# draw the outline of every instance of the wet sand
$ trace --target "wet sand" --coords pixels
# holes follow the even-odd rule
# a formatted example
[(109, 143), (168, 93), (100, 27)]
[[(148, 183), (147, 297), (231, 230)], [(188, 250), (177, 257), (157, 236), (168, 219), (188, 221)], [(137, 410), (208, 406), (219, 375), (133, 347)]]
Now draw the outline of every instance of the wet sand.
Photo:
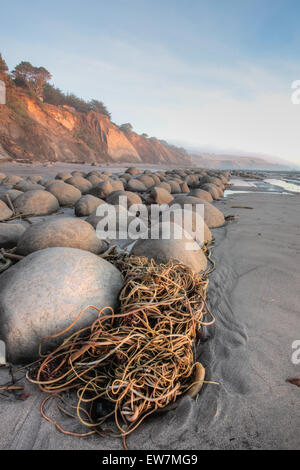
[[(220, 385), (205, 384), (196, 402), (188, 397), (182, 399), (177, 409), (150, 419), (128, 438), (128, 449), (182, 449), (186, 450), (203, 449), (300, 449), (299, 414), (300, 389), (285, 381), (289, 377), (300, 376), (300, 366), (292, 363), (292, 342), (300, 338), (299, 324), (300, 320), (300, 197), (295, 195), (251, 193), (231, 195), (215, 204), (227, 215), (239, 215), (238, 220), (214, 230), (215, 242), (213, 257), (216, 262), (216, 270), (212, 273), (208, 294), (211, 308), (216, 318), (216, 324), (209, 329), (210, 339), (199, 348), (200, 360), (208, 370), (207, 378), (216, 382)], [(117, 439), (96, 437), (78, 438), (63, 435), (41, 417), (39, 408), (43, 395), (31, 384), (26, 384), (26, 389), (30, 395), (25, 401), (0, 400), (0, 449), (122, 449), (121, 441)], [(70, 418), (63, 418), (52, 403), (47, 409), (52, 416), (58, 418), (67, 427), (79, 430)], [(0, 383), (4, 383), (7, 372), (0, 368)], [(233, 209), (232, 205), (249, 206), (254, 209)]]

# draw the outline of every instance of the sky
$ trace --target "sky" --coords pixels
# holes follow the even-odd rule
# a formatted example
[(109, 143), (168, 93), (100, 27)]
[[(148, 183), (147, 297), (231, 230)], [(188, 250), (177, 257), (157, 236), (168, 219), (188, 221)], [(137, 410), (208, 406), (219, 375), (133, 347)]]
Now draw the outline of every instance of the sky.
[(104, 102), (112, 115), (112, 120), (118, 124), (130, 121), (135, 131), (201, 150), (212, 150), (224, 153), (237, 151), (276, 156), (300, 165), (300, 104), (292, 104), (292, 83), (300, 78), (300, 0), (116, 0), (112, 1), (102, 0), (66, 0), (43, 2), (34, 0), (7, 2), (0, 0), (0, 50), (10, 69), (23, 60), (29, 60), (33, 65), (46, 67), (52, 74), (52, 83), (64, 91), (72, 92), (85, 99), (98, 99)]

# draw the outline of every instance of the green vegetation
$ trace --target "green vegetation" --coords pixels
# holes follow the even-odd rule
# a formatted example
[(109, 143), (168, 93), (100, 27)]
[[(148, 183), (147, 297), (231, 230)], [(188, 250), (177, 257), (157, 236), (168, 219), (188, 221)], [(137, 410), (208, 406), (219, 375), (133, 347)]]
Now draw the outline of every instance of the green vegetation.
[(16, 66), (12, 73), (13, 78), (14, 77), (16, 85), (27, 87), (35, 93), (38, 98), (43, 98), (43, 90), (44, 86), (52, 77), (50, 73), (43, 67), (35, 67), (29, 62), (23, 61)]
[(0, 54), (0, 74), (7, 73), (8, 71), (8, 67), (4, 59), (3, 58), (1, 52)]
[(100, 101), (94, 99), (88, 102), (78, 97), (74, 94), (66, 94), (62, 92), (59, 88), (55, 88), (52, 84), (46, 83), (44, 87), (44, 101), (51, 104), (56, 105), (65, 105), (69, 106), (73, 108), (78, 112), (87, 113), (91, 111), (99, 112), (109, 117), (111, 116), (104, 104)]
[(39, 67), (33, 66), (29, 61), (23, 61), (18, 64), (13, 71), (9, 75), (7, 65), (0, 52), (0, 76), (5, 75), (6, 78), (12, 80), (16, 86), (24, 88), (30, 94), (47, 103), (59, 106), (67, 105), (73, 108), (78, 112), (87, 113), (91, 111), (98, 112), (107, 116), (110, 118), (110, 114), (105, 105), (101, 101), (94, 99), (86, 101), (72, 93), (65, 93), (53, 85), (49, 83), (52, 77), (50, 72), (43, 67)]
[(120, 124), (119, 129), (126, 134), (127, 133), (129, 133), (133, 131), (133, 126), (129, 123), (125, 123), (121, 125)]

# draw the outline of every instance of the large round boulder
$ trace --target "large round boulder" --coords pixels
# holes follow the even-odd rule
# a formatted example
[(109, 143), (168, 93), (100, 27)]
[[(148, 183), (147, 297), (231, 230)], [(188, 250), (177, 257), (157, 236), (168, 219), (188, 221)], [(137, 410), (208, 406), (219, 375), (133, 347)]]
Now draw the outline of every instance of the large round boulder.
[(24, 192), (36, 190), (45, 190), (45, 187), (39, 184), (33, 182), (27, 181), (23, 182), (21, 182), (16, 184), (14, 187), (17, 190)]
[(128, 191), (137, 192), (144, 192), (148, 189), (147, 188), (143, 182), (137, 179), (131, 178), (127, 183), (126, 188)]
[(93, 186), (91, 182), (86, 179), (82, 176), (76, 174), (76, 175), (66, 180), (65, 181), (65, 182), (74, 186), (78, 189), (79, 189), (82, 194), (87, 193), (92, 187)]
[(47, 186), (47, 190), (56, 197), (58, 201), (61, 206), (66, 206), (73, 207), (76, 203), (81, 197), (81, 193), (79, 189), (72, 185), (61, 181), (58, 181)]
[(0, 190), (0, 200), (1, 200), (7, 204), (8, 202), (8, 201), (7, 194), (9, 198), (12, 203), (16, 198), (22, 194), (23, 194), (23, 192), (15, 189), (10, 189), (5, 191), (2, 193)]
[(12, 210), (1, 200), (0, 201), (0, 221), (3, 221), (9, 219), (13, 214)]
[(212, 183), (206, 183), (202, 185), (201, 188), (206, 191), (209, 192), (214, 200), (218, 200), (219, 198), (223, 196), (223, 191), (220, 186), (218, 186)]
[[(125, 207), (121, 206), (116, 206), (108, 204), (101, 207), (101, 211), (94, 211), (90, 216), (86, 218), (86, 222), (90, 224), (96, 231), (99, 236), (99, 230), (109, 231), (114, 233), (102, 233), (101, 235), (106, 238), (111, 239), (128, 238), (128, 227), (131, 222), (135, 219), (135, 214), (129, 212)], [(98, 225), (101, 221), (104, 225), (103, 227)], [(121, 238), (121, 233), (125, 235)]]
[(141, 173), (142, 172), (135, 167), (131, 167), (127, 169), (126, 172), (127, 173), (131, 175), (137, 175)]
[(40, 184), (39, 183), (42, 181), (43, 177), (39, 175), (31, 175), (27, 177), (27, 181), (34, 183)]
[(106, 198), (113, 190), (113, 188), (110, 181), (108, 180), (100, 183), (93, 187), (89, 190), (89, 194), (101, 199), (106, 199)]
[(107, 196), (106, 201), (108, 204), (117, 205), (120, 203), (120, 197), (124, 197), (127, 199), (123, 201), (126, 203), (127, 208), (130, 208), (132, 205), (137, 204), (142, 204), (142, 200), (140, 196), (136, 193), (128, 191), (123, 191), (119, 190), (121, 191), (114, 191)]
[(180, 239), (176, 239), (177, 234), (182, 232), (182, 227), (176, 224), (170, 223), (157, 224), (158, 233), (160, 238), (156, 239), (138, 239), (131, 252), (132, 255), (139, 256), (145, 256), (149, 259), (153, 259), (158, 263), (166, 263), (171, 259), (179, 261), (190, 267), (195, 272), (199, 272), (205, 270), (207, 266), (207, 259), (197, 242), (193, 241), (192, 237), (183, 232)]
[(45, 215), (50, 214), (55, 212), (59, 209), (59, 205), (58, 201), (54, 195), (47, 191), (33, 190), (35, 191), (28, 191), (17, 197), (14, 202), (14, 205), (16, 212), (23, 214)]
[(196, 188), (198, 189), (194, 189), (190, 192), (190, 196), (197, 197), (205, 201), (209, 202), (213, 201), (213, 198), (210, 192), (206, 191), (203, 189)]
[(173, 197), (167, 190), (161, 187), (154, 187), (151, 191), (147, 201), (148, 203), (163, 204), (168, 204), (172, 202), (174, 198)]
[(66, 180), (72, 178), (72, 174), (68, 172), (59, 172), (55, 177), (55, 179), (62, 180)]
[(210, 203), (201, 199), (197, 197), (187, 196), (176, 196), (169, 206), (171, 206), (174, 204), (179, 204), (183, 208), (187, 210), (196, 210), (196, 206), (199, 204), (203, 204), (204, 208), (204, 220), (209, 228), (215, 228), (221, 226), (225, 223), (225, 219), (223, 213), (217, 208)]
[(196, 211), (192, 210), (175, 209), (169, 208), (171, 209), (163, 211), (160, 215), (160, 221), (168, 222), (169, 221), (176, 224), (181, 226), (187, 233), (187, 237), (189, 235), (195, 240), (202, 246), (206, 242), (212, 240), (212, 234), (206, 223), (200, 215)]
[(23, 180), (23, 178), (19, 176), (15, 175), (8, 175), (10, 176), (6, 176), (2, 181), (2, 184), (5, 185), (10, 185), (14, 186), (15, 185), (21, 181)]
[(146, 187), (148, 189), (152, 187), (155, 183), (155, 181), (153, 177), (149, 175), (145, 174), (142, 175), (137, 178), (137, 179), (143, 183)]
[(90, 194), (89, 194), (82, 196), (77, 202), (75, 206), (75, 214), (77, 217), (81, 217), (88, 216), (96, 210), (98, 206), (106, 203), (103, 200)]
[(85, 250), (97, 254), (106, 250), (106, 243), (100, 240), (97, 236), (95, 231), (90, 224), (80, 219), (73, 217), (59, 217), (44, 221), (35, 224), (26, 229), (19, 241), (17, 247), (17, 252), (24, 256), (36, 251), (51, 247), (70, 247)]
[(24, 232), (26, 229), (22, 224), (14, 223), (0, 223), (0, 248), (12, 248), (16, 246), (21, 236)]
[[(6, 342), (8, 361), (14, 363), (24, 363), (37, 359), (40, 341), (45, 337), (59, 333), (73, 323), (83, 309), (91, 305), (101, 309), (108, 307), (116, 308), (118, 303), (118, 295), (122, 285), (122, 279), (119, 271), (110, 263), (91, 253), (73, 248), (62, 248), (50, 248), (33, 253), (22, 260), (1, 275), (0, 280), (0, 338)], [(43, 341), (43, 352), (48, 350), (78, 329), (88, 326), (97, 318), (98, 313), (95, 309), (89, 308), (80, 317), (73, 327), (63, 335), (56, 338)]]

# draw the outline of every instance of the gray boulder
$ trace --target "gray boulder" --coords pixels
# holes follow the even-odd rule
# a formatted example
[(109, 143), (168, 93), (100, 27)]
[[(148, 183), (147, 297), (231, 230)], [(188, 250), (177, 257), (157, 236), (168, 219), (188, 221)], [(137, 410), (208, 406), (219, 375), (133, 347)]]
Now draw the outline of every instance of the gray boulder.
[(89, 190), (89, 194), (101, 199), (106, 199), (106, 198), (113, 190), (113, 188), (110, 181), (108, 180), (106, 181), (104, 181), (98, 184)]
[(172, 202), (174, 198), (173, 197), (167, 190), (161, 187), (156, 187), (151, 190), (149, 197), (147, 201), (148, 203), (163, 204), (168, 204)]
[(59, 172), (55, 177), (55, 179), (62, 180), (66, 180), (72, 178), (72, 174), (68, 172)]
[(137, 179), (131, 178), (127, 183), (126, 190), (134, 192), (143, 192), (147, 190), (147, 188), (143, 182)]
[(223, 196), (223, 191), (220, 186), (218, 186), (212, 183), (206, 183), (202, 185), (201, 188), (206, 191), (209, 192), (214, 200), (218, 200), (219, 198)]
[(32, 182), (28, 181), (24, 181), (26, 182), (21, 184), (17, 183), (14, 187), (15, 189), (24, 192), (35, 190), (45, 190), (45, 187), (39, 184)]
[(61, 181), (50, 184), (47, 186), (47, 190), (56, 197), (58, 201), (61, 206), (66, 206), (73, 207), (76, 203), (81, 197), (81, 193), (79, 189), (72, 185)]
[(127, 169), (126, 172), (127, 173), (131, 175), (136, 175), (141, 173), (142, 172), (135, 167), (131, 167)]
[(75, 206), (75, 213), (77, 217), (81, 217), (88, 216), (96, 210), (98, 206), (106, 203), (103, 200), (90, 194), (89, 194), (82, 196), (77, 202)]
[[(176, 239), (174, 235), (178, 229), (182, 229), (178, 225), (173, 223), (167, 224), (164, 223), (156, 225), (159, 232), (160, 239), (138, 239), (131, 252), (132, 255), (139, 256), (145, 256), (149, 259), (153, 259), (159, 263), (166, 263), (171, 259), (180, 261), (191, 268), (195, 272), (199, 272), (205, 270), (207, 266), (207, 259), (197, 242), (193, 241), (188, 235), (183, 233), (181, 239)], [(161, 235), (162, 231), (167, 230), (170, 228), (170, 237), (167, 239), (163, 239)]]
[(47, 191), (35, 190), (37, 191), (28, 191), (17, 197), (14, 202), (14, 205), (16, 212), (24, 214), (45, 215), (55, 212), (59, 209), (59, 205), (58, 201), (55, 196)]
[(83, 194), (88, 192), (92, 187), (92, 183), (86, 179), (82, 176), (75, 174), (75, 176), (73, 176), (65, 181), (65, 182), (74, 186), (82, 192)]
[(27, 178), (27, 181), (34, 183), (38, 183), (39, 184), (42, 180), (43, 179), (42, 176), (38, 175), (32, 175)]
[(51, 247), (70, 247), (88, 251), (98, 254), (106, 250), (106, 243), (98, 239), (95, 231), (90, 224), (80, 219), (73, 217), (59, 217), (40, 222), (33, 225), (28, 228), (21, 237), (17, 246), (17, 252), (24, 256), (36, 251)]
[(204, 204), (204, 220), (209, 228), (215, 228), (221, 226), (225, 223), (225, 219), (223, 213), (218, 209), (210, 203), (203, 200), (197, 197), (187, 196), (176, 196), (169, 206), (171, 206), (174, 204), (178, 204), (183, 208), (186, 204), (191, 207), (185, 207), (185, 209), (190, 209), (195, 210), (197, 204)]
[(0, 201), (0, 221), (3, 221), (10, 218), (13, 214), (12, 210), (1, 200)]
[(127, 191), (112, 191), (114, 192), (110, 193), (106, 199), (106, 203), (114, 205), (118, 205), (120, 200), (120, 196), (125, 197), (126, 197), (127, 208), (129, 208), (134, 204), (142, 204), (142, 200), (140, 196), (137, 194), (133, 192)]
[(211, 194), (207, 191), (203, 189), (194, 189), (190, 192), (190, 196), (197, 197), (205, 201), (209, 202), (213, 201), (213, 198)]
[(23, 180), (23, 178), (19, 176), (15, 175), (8, 175), (10, 176), (6, 176), (2, 181), (2, 184), (7, 185), (11, 185), (13, 186)]
[(21, 236), (24, 232), (26, 229), (22, 224), (14, 223), (0, 223), (0, 248), (12, 248), (16, 246)]
[(7, 204), (8, 200), (6, 196), (6, 194), (8, 195), (12, 203), (18, 196), (19, 196), (24, 193), (23, 192), (15, 189), (9, 189), (2, 193), (0, 193), (0, 200), (1, 200)]
[[(118, 295), (122, 285), (121, 274), (113, 265), (91, 253), (77, 249), (76, 248), (50, 248), (33, 253), (9, 269), (0, 276), (0, 338), (6, 342), (8, 361), (15, 363), (24, 363), (37, 359), (40, 341), (47, 336), (54, 335), (66, 328), (76, 319), (81, 311), (88, 306), (93, 305), (101, 309), (107, 307), (116, 308), (118, 303)], [(55, 339), (48, 339), (43, 342), (43, 351), (47, 351), (75, 331), (91, 324), (97, 317), (98, 313), (95, 309), (89, 308), (69, 331)]]

